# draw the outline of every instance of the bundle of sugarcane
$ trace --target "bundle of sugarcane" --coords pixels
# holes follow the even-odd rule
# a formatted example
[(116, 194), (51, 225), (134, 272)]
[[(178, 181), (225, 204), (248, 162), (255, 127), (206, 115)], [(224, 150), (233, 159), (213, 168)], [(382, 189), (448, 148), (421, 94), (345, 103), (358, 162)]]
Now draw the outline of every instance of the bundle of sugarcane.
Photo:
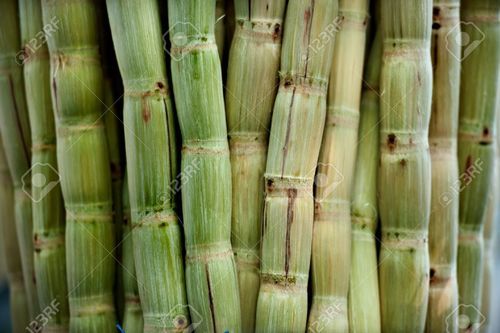
[(431, 209), (429, 228), (430, 286), (426, 325), (426, 332), (456, 332), (458, 327), (458, 317), (456, 309), (458, 305), (458, 290), (456, 272), (456, 260), (457, 254), (459, 197), (452, 191), (458, 183), (457, 136), (460, 80), (460, 63), (456, 56), (460, 51), (460, 45), (456, 43), (450, 43), (448, 39), (453, 30), (459, 29), (459, 0), (434, 0), (431, 50), (434, 76), (432, 107), (429, 131), (429, 140), (432, 172)]
[(428, 129), (431, 110), (432, 72), (430, 53), (430, 44), (432, 17), (432, 0), (388, 0), (381, 3), (381, 25), (384, 40), (381, 72), (380, 133), (379, 204), (381, 223), (382, 242), (379, 260), (379, 276), (382, 332), (422, 332), (425, 327), (429, 285), (429, 260), (427, 239), (430, 210), (431, 188), (431, 164), (428, 146)]
[(124, 294), (125, 299), (123, 321), (123, 328), (126, 333), (138, 333), (143, 332), (143, 320), (136, 274), (134, 259), (134, 254), (131, 219), (129, 194), (128, 193), (128, 182), (126, 177), (123, 186), (123, 205), (122, 203), (123, 210), (122, 214), (123, 218), (122, 237), (122, 274)]
[(263, 178), (267, 152), (268, 136), (272, 110), (276, 93), (281, 44), (281, 33), (286, 1), (281, 0), (270, 3), (264, 0), (250, 1), (240, 0), (235, 2), (236, 18), (236, 28), (229, 56), (226, 102), (232, 174), (232, 243), (238, 272), (243, 331), (254, 331), (256, 305), (259, 288), (259, 268), (261, 225), (262, 221), (264, 185)]
[[(34, 259), (35, 276), (37, 281), (38, 297), (41, 309), (51, 308), (57, 302), (57, 312), (52, 316), (48, 316), (47, 321), (44, 326), (44, 331), (51, 332), (55, 330), (67, 330), (69, 323), (68, 292), (66, 278), (66, 258), (64, 237), (65, 233), (65, 214), (57, 170), (56, 143), (56, 135), (54, 117), (51, 100), (50, 81), (50, 62), (46, 43), (41, 44), (37, 50), (33, 48), (32, 41), (37, 40), (39, 32), (43, 32), (43, 25), (41, 1), (19, 0), (21, 35), (25, 53), (24, 64), (24, 74), (27, 104), (32, 135), (32, 164), (31, 175), (33, 206), (33, 234), (35, 254)], [(47, 29), (47, 34), (52, 33)]]
[(56, 117), (57, 145), (57, 156), (62, 189), (66, 211), (66, 256), (70, 314), (70, 332), (115, 332), (115, 313), (113, 301), (114, 263), (112, 254), (114, 246), (114, 231), (112, 211), (112, 195), (109, 157), (104, 126), (102, 119), (103, 79), (98, 43), (98, 35), (97, 4), (91, 0), (72, 1), (42, 0), (44, 24), (48, 24), (53, 20), (58, 20), (59, 26), (47, 39), (51, 60), (51, 76), (50, 80), (53, 106)]
[(377, 201), (377, 170), (379, 158), (379, 107), (380, 99), (379, 84), (382, 44), (382, 37), (378, 27), (365, 69), (363, 89), (361, 103), (361, 116), (359, 129), (357, 159), (354, 177), (351, 212), (352, 228), (352, 248), (348, 303), (349, 307), (349, 331), (354, 332), (381, 332), (380, 316), (377, 255), (375, 237), (375, 231), (377, 227), (378, 214)]
[(30, 315), (33, 320), (39, 313), (39, 307), (34, 269), (33, 233), (32, 218), (31, 181), (30, 165), (31, 159), (31, 137), (25, 97), (22, 63), (24, 59), (24, 54), (21, 50), (18, 9), (18, 3), (14, 0), (0, 1), (0, 12), (2, 16), (0, 23), (0, 128), (6, 157), (13, 183), (14, 189), (15, 220), (20, 251), (24, 281)]
[(186, 249), (186, 284), (193, 328), (197, 325), (199, 331), (236, 332), (241, 331), (241, 321), (237, 274), (230, 240), (231, 234), (231, 174), (222, 85), (221, 67), (214, 38), (215, 8), (215, 0), (200, 1), (192, 0), (180, 1), (168, 0), (171, 49), (171, 67), (175, 99), (183, 142), (182, 149), (182, 200)]
[(14, 191), (11, 178), (8, 167), (1, 138), (0, 139), (0, 235), (0, 239), (4, 251), (6, 264), (7, 276), (9, 287), (10, 312), (11, 316), (13, 333), (18, 333), (25, 332), (25, 328), (29, 325), (29, 318), (28, 302), (26, 292), (24, 285), (19, 247), (14, 220), (15, 216), (14, 211)]
[(309, 328), (315, 329), (315, 325), (325, 313), (332, 313), (323, 326), (327, 332), (349, 332), (347, 302), (351, 261), (351, 221), (350, 214), (352, 189), (358, 137), (359, 112), (366, 38), (366, 28), (368, 20), (368, 0), (339, 0), (339, 31), (336, 35), (328, 95), (328, 105), (325, 128), (319, 158), (316, 180), (314, 223), (312, 250), (312, 283), (313, 293), (312, 306), (309, 316)]
[[(326, 111), (326, 94), (334, 43), (335, 20), (338, 4), (336, 0), (305, 1), (293, 0), (288, 3), (285, 25), (291, 27), (285, 31), (281, 56), (280, 83), (274, 106), (265, 176), (266, 190), (262, 239), (261, 282), (257, 306), (256, 325), (256, 332), (297, 332), (306, 330), (307, 312), (307, 286), (310, 263), (314, 209), (313, 194), (313, 182), (322, 136)], [(319, 39), (325, 34), (329, 36), (327, 40)]]
[(468, 37), (470, 44), (465, 45), (460, 56), (462, 61), (458, 145), (458, 155), (461, 183), (459, 222), (458, 265), (459, 303), (465, 305), (460, 308), (460, 316), (468, 320), (459, 324), (461, 331), (476, 330), (485, 318), (480, 312), (483, 262), (483, 229), (488, 195), (492, 189), (492, 180), (494, 161), (494, 143), (496, 132), (495, 119), (500, 97), (499, 91), (500, 61), (491, 61), (491, 59), (500, 59), (500, 2), (493, 0), (464, 0), (461, 4), (461, 19), (469, 24), (463, 25), (463, 33)]
[(175, 211), (175, 196), (177, 188), (172, 187), (177, 175), (177, 157), (174, 128), (174, 118), (166, 74), (158, 5), (156, 0), (140, 1), (129, 0), (125, 1), (108, 0), (107, 4), (114, 44), (125, 92), (124, 116), (129, 192), (133, 233), (134, 256), (144, 320), (144, 330), (148, 332), (161, 332), (178, 328), (180, 315), (184, 317), (183, 325), (189, 326), (182, 256), (180, 224)]

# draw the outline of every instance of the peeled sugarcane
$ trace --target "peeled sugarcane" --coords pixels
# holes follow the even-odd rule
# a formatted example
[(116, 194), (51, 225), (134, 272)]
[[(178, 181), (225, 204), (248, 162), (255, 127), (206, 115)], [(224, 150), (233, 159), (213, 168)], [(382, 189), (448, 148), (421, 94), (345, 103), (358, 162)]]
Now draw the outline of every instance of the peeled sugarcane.
[(24, 58), (24, 52), (21, 51), (18, 9), (18, 2), (14, 0), (0, 1), (0, 12), (2, 16), (0, 23), (0, 129), (6, 157), (13, 183), (14, 189), (15, 220), (18, 240), (20, 249), (22, 268), (30, 318), (34, 319), (40, 312), (37, 294), (34, 267), (33, 229), (32, 219), (31, 178), (30, 170), (31, 162), (31, 138), (28, 115), (25, 98), (22, 62)]
[(431, 111), (432, 71), (430, 52), (430, 43), (432, 19), (432, 0), (387, 0), (382, 2), (381, 19), (382, 33), (384, 38), (381, 76), (380, 121), (380, 160), (378, 186), (382, 241), (379, 259), (379, 278), (382, 332), (423, 332), (425, 328), (429, 287), (429, 256), (427, 240), (431, 198), (431, 163), (428, 145), (428, 128)]
[(109, 157), (105, 130), (102, 115), (105, 109), (103, 103), (103, 77), (98, 44), (98, 19), (96, 2), (91, 0), (68, 1), (52, 0), (42, 0), (43, 18), (46, 24), (55, 18), (59, 20), (59, 27), (47, 38), (51, 62), (51, 75), (49, 83), (51, 87), (53, 107), (56, 118), (57, 146), (57, 156), (62, 189), (66, 212), (66, 259), (70, 314), (70, 332), (115, 332), (116, 317), (113, 300), (114, 262), (112, 254), (115, 242), (112, 209), (112, 195)]
[(348, 307), (349, 311), (349, 331), (355, 333), (362, 333), (367, 332), (374, 333), (381, 332), (378, 280), (377, 245), (375, 239), (378, 218), (377, 195), (377, 172), (379, 157), (379, 113), (380, 93), (379, 84), (382, 49), (382, 37), (378, 27), (365, 68), (361, 105), (361, 115), (358, 138), (358, 147), (353, 187), (351, 212), (352, 240), (351, 269), (350, 273)]
[(198, 329), (202, 331), (240, 331), (241, 325), (236, 273), (230, 241), (230, 204), (231, 186), (227, 138), (223, 102), (221, 70), (216, 48), (214, 34), (215, 1), (208, 1), (201, 3), (193, 1), (169, 1), (169, 12), (173, 82), (183, 142), (182, 173), (182, 189), (184, 220), (186, 239), (186, 269), (188, 297), (193, 325), (201, 325)]
[(122, 246), (122, 275), (125, 298), (123, 321), (123, 328), (126, 333), (142, 333), (144, 325), (135, 268), (134, 257), (134, 250), (132, 233), (130, 202), (128, 191), (128, 183), (126, 177), (123, 186), (123, 209)]
[(171, 49), (171, 68), (175, 99), (182, 137), (182, 199), (186, 253), (186, 284), (193, 328), (202, 332), (241, 332), (241, 318), (237, 275), (231, 243), (231, 174), (222, 84), (221, 68), (214, 36), (215, 0), (198, 1), (194, 0), (168, 0)]
[(308, 305), (307, 291), (310, 263), (314, 211), (313, 192), (313, 181), (323, 132), (326, 110), (326, 96), (334, 43), (335, 18), (337, 14), (338, 4), (337, 0), (293, 0), (288, 2), (285, 25), (285, 32), (281, 54), (280, 84), (274, 106), (265, 174), (265, 189), (264, 218), (262, 229), (261, 281), (256, 314), (256, 332), (302, 332), (306, 329)]
[(141, 305), (143, 311), (145, 332), (162, 332), (189, 327), (189, 313), (186, 296), (181, 241), (181, 228), (175, 210), (175, 198), (176, 190), (173, 186), (177, 175), (177, 157), (175, 137), (173, 109), (167, 80), (158, 5), (156, 0), (139, 1), (131, 0), (124, 1), (108, 0), (107, 5), (115, 49), (124, 86), (124, 117), (128, 178), (134, 253)]
[(464, 25), (462, 34), (466, 34), (471, 44), (465, 45), (460, 55), (462, 60), (458, 146), (458, 156), (461, 181), (460, 192), (458, 258), (458, 279), (459, 293), (460, 315), (459, 329), (464, 332), (476, 330), (484, 321), (484, 317), (481, 313), (481, 298), (483, 262), (483, 232), (488, 195), (493, 188), (492, 181), (495, 153), (494, 145), (496, 134), (496, 114), (499, 103), (500, 49), (500, 2), (493, 0), (481, 0), (477, 1), (463, 0), (461, 4), (461, 20), (470, 23)]
[(50, 61), (47, 46), (43, 41), (37, 41), (41, 44), (36, 48), (34, 42), (40, 38), (39, 33), (50, 34), (56, 27), (49, 25), (44, 27), (43, 23), (41, 1), (20, 0), (19, 5), (22, 42), (24, 46), (24, 78), (32, 139), (31, 175), (33, 206), (34, 265), (39, 303), (42, 310), (56, 306), (54, 314), (46, 317), (46, 323), (42, 323), (44, 331), (68, 330), (69, 322), (68, 290), (66, 279), (65, 226), (65, 213), (57, 170), (56, 139), (55, 123), (51, 100), (50, 81)]
[(456, 43), (450, 43), (449, 39), (455, 29), (459, 29), (459, 0), (434, 0), (431, 54), (432, 55), (434, 88), (432, 100), (432, 107), (429, 130), (429, 141), (432, 171), (431, 186), (431, 209), (429, 229), (430, 282), (426, 326), (426, 332), (457, 332), (458, 326), (458, 314), (456, 310), (458, 303), (458, 291), (456, 269), (458, 232), (458, 220), (459, 198), (453, 190), (459, 183), (457, 152), (457, 137), (460, 81), (460, 62), (455, 56), (460, 53), (460, 45)]
[(4, 251), (6, 264), (7, 276), (9, 287), (9, 294), (10, 310), (13, 333), (22, 333), (29, 324), (29, 318), (28, 302), (26, 292), (24, 285), (20, 253), (15, 224), (14, 203), (14, 190), (4, 151), (2, 140), (0, 138), (0, 230), (1, 234), (0, 240)]
[(231, 158), (232, 182), (232, 244), (238, 273), (243, 332), (254, 332), (256, 306), (260, 280), (259, 274), (261, 229), (264, 201), (264, 183), (263, 178), (266, 160), (271, 115), (276, 94), (281, 44), (281, 33), (286, 1), (281, 0), (270, 3), (264, 0), (249, 1), (245, 0), (237, 0), (235, 4), (236, 16), (236, 28), (229, 56), (226, 102), (229, 141)]
[[(349, 328), (347, 300), (351, 265), (351, 219), (350, 214), (352, 190), (358, 138), (359, 114), (366, 36), (366, 28), (368, 20), (368, 0), (339, 0), (339, 31), (336, 36), (327, 102), (327, 112), (323, 137), (319, 158), (316, 179), (314, 223), (312, 249), (312, 286), (313, 292), (312, 305), (308, 321), (309, 329), (317, 330), (319, 323), (325, 332), (348, 332)], [(329, 312), (329, 320), (321, 321), (325, 314)]]

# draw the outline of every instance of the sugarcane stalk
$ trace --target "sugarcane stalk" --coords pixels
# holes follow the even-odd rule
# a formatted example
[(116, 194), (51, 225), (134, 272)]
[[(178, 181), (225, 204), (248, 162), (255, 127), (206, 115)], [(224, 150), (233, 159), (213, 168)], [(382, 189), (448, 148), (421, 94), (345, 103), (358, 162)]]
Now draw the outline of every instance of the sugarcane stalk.
[(1, 137), (0, 140), (0, 232), (1, 230), (0, 238), (5, 256), (7, 276), (9, 287), (9, 293), (10, 313), (13, 333), (22, 333), (29, 324), (29, 318), (28, 302), (26, 292), (24, 285), (20, 252), (18, 240), (16, 232), (14, 208), (14, 191), (12, 181), (8, 167), (3, 145)]
[(214, 36), (215, 0), (203, 1), (189, 0), (183, 1), (169, 0), (168, 5), (171, 47), (170, 53), (173, 87), (182, 138), (182, 200), (186, 253), (186, 282), (192, 322), (197, 325), (196, 330), (204, 332), (241, 332), (241, 317), (237, 275), (231, 243), (231, 174), (222, 84), (221, 68)]
[(307, 319), (307, 286), (310, 264), (314, 209), (313, 194), (313, 182), (322, 136), (326, 111), (326, 95), (331, 64), (327, 59), (331, 59), (333, 53), (335, 22), (338, 6), (337, 0), (303, 1), (296, 0), (288, 2), (285, 26), (294, 27), (285, 31), (281, 53), (280, 83), (274, 106), (265, 174), (265, 190), (264, 219), (262, 227), (262, 245), (261, 278), (256, 317), (256, 332), (296, 332), (305, 331)]
[(122, 232), (123, 236), (122, 245), (122, 276), (125, 299), (123, 321), (123, 328), (126, 333), (142, 333), (144, 325), (140, 300), (134, 260), (134, 249), (132, 233), (130, 202), (128, 191), (128, 187), (127, 176), (123, 183), (123, 205), (122, 203), (123, 211), (123, 223)]
[(42, 6), (44, 23), (48, 24), (55, 19), (59, 21), (59, 26), (47, 39), (51, 62), (51, 76), (49, 82), (52, 93), (52, 100), (56, 121), (57, 145), (57, 156), (62, 190), (66, 211), (66, 257), (70, 315), (70, 332), (115, 332), (116, 317), (113, 300), (114, 266), (113, 254), (115, 241), (112, 208), (112, 194), (109, 156), (105, 130), (102, 115), (105, 109), (103, 102), (103, 76), (99, 48), (98, 4), (91, 0), (68, 1), (52, 0), (42, 0)]
[(481, 310), (480, 310), (484, 320), (481, 324), (480, 329), (481, 332), (489, 332), (492, 319), (493, 284), (495, 280), (494, 270), (495, 264), (494, 240), (496, 229), (496, 222), (498, 211), (498, 204), (500, 197), (499, 183), (500, 181), (500, 167), (499, 169), (500, 158), (497, 150), (495, 161), (494, 173), (492, 181), (494, 186), (487, 199), (487, 208), (484, 225), (483, 236), (484, 237), (483, 248), (484, 258), (481, 303)]
[(43, 331), (50, 332), (57, 330), (68, 330), (69, 320), (68, 291), (66, 279), (65, 226), (65, 214), (57, 168), (55, 121), (51, 102), (50, 79), (50, 62), (46, 43), (40, 38), (40, 33), (50, 34), (49, 26), (44, 30), (41, 2), (25, 0), (19, 0), (19, 7), (22, 43), (24, 47), (24, 79), (32, 138), (31, 175), (33, 205), (32, 210), (33, 217), (34, 265), (39, 303), (41, 309), (51, 308), (53, 304), (58, 304), (54, 315), (47, 316)]
[(448, 39), (453, 29), (459, 29), (459, 0), (434, 0), (431, 50), (433, 67), (433, 88), (432, 107), (429, 131), (429, 140), (432, 172), (431, 209), (429, 229), (430, 283), (426, 327), (426, 332), (457, 332), (458, 326), (458, 313), (456, 309), (458, 305), (458, 291), (456, 269), (458, 232), (458, 219), (459, 199), (457, 195), (450, 195), (450, 191), (459, 183), (457, 151), (457, 137), (460, 81), (460, 61), (454, 56), (460, 52), (460, 45), (456, 43), (451, 43)]
[(430, 44), (432, 17), (432, 0), (390, 0), (382, 2), (382, 31), (384, 40), (381, 75), (380, 130), (379, 203), (381, 222), (382, 243), (379, 258), (379, 277), (382, 332), (423, 332), (425, 327), (428, 300), (429, 282), (429, 256), (427, 240), (431, 198), (431, 162), (428, 147), (428, 131), (431, 109), (432, 79), (432, 68), (430, 54)]
[(2, 17), (0, 25), (0, 129), (4, 145), (5, 152), (13, 183), (14, 191), (15, 218), (17, 234), (20, 250), (23, 275), (29, 310), (30, 318), (34, 319), (39, 313), (39, 308), (34, 271), (34, 260), (32, 212), (30, 162), (31, 164), (31, 138), (27, 108), (25, 98), (24, 83), (22, 65), (24, 54), (20, 45), (21, 40), (20, 36), (18, 2), (13, 0), (0, 1), (0, 10)]
[(481, 305), (482, 274), (483, 266), (483, 232), (488, 194), (492, 189), (492, 180), (494, 165), (494, 144), (496, 135), (495, 120), (499, 102), (500, 62), (490, 59), (500, 59), (500, 2), (492, 0), (481, 0), (477, 1), (463, 0), (461, 4), (461, 20), (470, 23), (463, 25), (462, 36), (466, 36), (471, 44), (464, 44), (460, 57), (462, 61), (458, 145), (458, 156), (461, 181), (460, 192), (458, 258), (459, 303), (464, 305), (460, 307), (460, 316), (463, 320), (458, 324), (461, 332), (476, 330), (482, 323), (484, 318), (480, 311)]
[(175, 189), (172, 185), (177, 177), (177, 159), (173, 112), (166, 72), (158, 5), (155, 0), (137, 2), (132, 0), (125, 1), (107, 0), (107, 6), (117, 58), (125, 89), (124, 118), (129, 190), (135, 262), (141, 303), (143, 312), (145, 332), (161, 332), (188, 327), (190, 323), (185, 289), (181, 242), (181, 230), (175, 210)]
[(325, 313), (330, 313), (329, 319), (322, 322), (322, 329), (326, 332), (349, 332), (347, 302), (351, 264), (351, 220), (350, 216), (351, 200), (358, 136), (359, 116), (367, 21), (368, 23), (368, 0), (339, 0), (339, 31), (336, 36), (327, 102), (327, 113), (316, 178), (315, 209), (312, 251), (312, 282), (313, 292), (312, 305), (308, 320), (310, 329), (315, 329)]
[(263, 0), (250, 1), (246, 0), (239, 0), (235, 2), (236, 18), (236, 28), (229, 55), (226, 103), (232, 177), (232, 242), (238, 273), (243, 332), (253, 332), (255, 327), (255, 314), (260, 281), (259, 273), (261, 228), (264, 202), (263, 198), (264, 190), (263, 178), (266, 160), (271, 115), (276, 94), (281, 44), (281, 33), (286, 1), (282, 0), (271, 3)]
[(356, 165), (354, 174), (351, 213), (352, 236), (351, 255), (351, 266), (348, 303), (349, 309), (349, 332), (371, 332), (375, 333), (381, 331), (378, 281), (377, 247), (375, 237), (378, 221), (377, 190), (377, 170), (379, 158), (379, 113), (380, 93), (379, 84), (382, 50), (382, 37), (378, 27), (365, 68), (363, 87), (361, 101), (360, 119)]

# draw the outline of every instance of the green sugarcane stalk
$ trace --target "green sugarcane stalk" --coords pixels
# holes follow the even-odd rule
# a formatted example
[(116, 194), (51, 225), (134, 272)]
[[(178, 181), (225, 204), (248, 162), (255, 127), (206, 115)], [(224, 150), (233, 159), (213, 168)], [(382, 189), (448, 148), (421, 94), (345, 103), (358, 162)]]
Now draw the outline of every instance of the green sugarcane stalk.
[(18, 9), (18, 2), (14, 0), (0, 1), (0, 11), (3, 15), (0, 24), (0, 129), (4, 145), (5, 153), (9, 167), (14, 188), (15, 221), (21, 257), (23, 275), (29, 310), (30, 318), (34, 319), (39, 313), (39, 308), (34, 271), (34, 258), (32, 212), (30, 162), (31, 164), (31, 138), (27, 108), (25, 98), (23, 72), (22, 63), (24, 59), (24, 54), (20, 45), (21, 40), (20, 35)]
[(456, 310), (458, 303), (458, 291), (456, 269), (458, 232), (458, 221), (459, 199), (457, 194), (452, 196), (448, 194), (459, 182), (457, 152), (457, 140), (460, 76), (460, 61), (454, 56), (460, 52), (460, 45), (456, 43), (450, 43), (449, 37), (453, 30), (459, 29), (459, 0), (434, 0), (433, 17), (432, 41), (431, 50), (434, 76), (432, 108), (429, 131), (429, 140), (432, 171), (431, 212), (429, 226), (430, 286), (426, 328), (426, 332), (457, 332), (458, 326), (458, 314)]
[(462, 60), (458, 146), (458, 157), (461, 182), (460, 191), (458, 258), (458, 270), (459, 304), (465, 305), (460, 308), (460, 315), (464, 320), (459, 323), (460, 331), (464, 332), (478, 329), (484, 318), (480, 313), (483, 263), (483, 232), (488, 195), (492, 189), (492, 178), (494, 169), (496, 126), (495, 120), (500, 98), (499, 90), (500, 62), (491, 59), (500, 59), (500, 2), (493, 0), (463, 0), (461, 4), (461, 20), (469, 23), (463, 25), (462, 35), (467, 37), (470, 43), (463, 45), (462, 52), (457, 56)]
[(263, 178), (266, 160), (270, 121), (277, 88), (279, 63), (281, 47), (281, 34), (286, 1), (280, 0), (272, 3), (262, 0), (251, 1), (239, 0), (235, 2), (236, 18), (236, 28), (229, 55), (226, 103), (232, 177), (232, 242), (238, 273), (243, 332), (253, 332), (255, 327), (255, 314), (260, 281), (259, 271), (260, 261), (260, 240), (264, 201), (264, 185)]
[(1, 230), (0, 238), (5, 256), (7, 276), (9, 287), (9, 298), (10, 314), (13, 333), (23, 333), (29, 324), (29, 318), (28, 302), (23, 277), (21, 259), (15, 223), (14, 204), (14, 191), (12, 181), (8, 167), (3, 145), (1, 137), (0, 139), (0, 232)]
[(499, 208), (498, 208), (500, 196), (500, 189), (499, 185), (500, 181), (500, 157), (497, 149), (495, 161), (494, 174), (492, 180), (494, 186), (487, 199), (487, 208), (484, 225), (483, 235), (484, 239), (483, 244), (484, 261), (483, 268), (483, 275), (481, 297), (481, 310), (480, 310), (484, 320), (480, 327), (480, 332), (489, 332), (491, 329), (492, 316), (493, 284), (496, 278), (494, 274), (495, 256), (494, 248), (495, 242), (494, 243)]
[(43, 25), (41, 2), (28, 0), (19, 0), (21, 34), (25, 52), (24, 65), (24, 77), (26, 96), (32, 134), (31, 179), (32, 186), (33, 210), (34, 265), (38, 296), (41, 309), (51, 308), (57, 302), (57, 310), (54, 315), (47, 316), (47, 321), (43, 328), (44, 333), (59, 330), (68, 330), (69, 322), (68, 290), (66, 279), (65, 226), (65, 213), (57, 170), (56, 139), (55, 123), (51, 100), (50, 81), (50, 61), (47, 46), (40, 34), (51, 34), (56, 27)]
[(122, 232), (123, 236), (122, 241), (122, 276), (125, 299), (123, 321), (123, 328), (126, 333), (143, 333), (144, 324), (140, 300), (134, 260), (134, 249), (132, 233), (130, 202), (128, 191), (128, 182), (126, 176), (123, 183), (123, 205), (122, 203), (123, 211), (122, 215), (123, 217)]
[(168, 0), (171, 48), (170, 52), (173, 87), (182, 137), (182, 198), (186, 253), (186, 282), (192, 322), (201, 332), (241, 332), (241, 317), (237, 275), (231, 243), (231, 174), (222, 84), (221, 68), (214, 37), (215, 0), (204, 1), (188, 0), (184, 1)]
[(322, 328), (325, 332), (348, 332), (349, 328), (347, 299), (348, 295), (351, 264), (351, 224), (350, 211), (358, 135), (359, 115), (366, 36), (366, 28), (368, 20), (368, 0), (339, 0), (339, 31), (336, 35), (327, 104), (327, 113), (316, 178), (315, 211), (312, 250), (312, 276), (313, 292), (312, 305), (308, 320), (310, 329), (315, 329), (315, 323), (319, 323), (326, 313), (330, 313), (329, 320), (324, 321)]
[(175, 193), (177, 189), (173, 187), (177, 172), (177, 158), (172, 105), (167, 81), (158, 5), (155, 0), (137, 2), (132, 0), (125, 1), (107, 0), (107, 6), (115, 48), (125, 91), (124, 116), (129, 190), (133, 233), (134, 255), (141, 303), (143, 312), (145, 332), (157, 332), (172, 331), (189, 325), (189, 319), (184, 281), (181, 241), (181, 230), (175, 210)]
[(379, 206), (381, 221), (382, 244), (379, 259), (379, 276), (382, 332), (424, 332), (428, 301), (429, 281), (429, 257), (427, 240), (431, 198), (431, 163), (428, 145), (428, 129), (431, 110), (432, 78), (432, 68), (430, 54), (430, 45), (432, 18), (432, 0), (388, 0), (382, 2), (382, 31), (384, 40), (381, 75), (381, 107), (379, 187)]
[(375, 237), (378, 221), (377, 190), (377, 172), (379, 157), (379, 115), (380, 91), (379, 86), (382, 49), (382, 37), (378, 27), (365, 68), (361, 105), (357, 158), (354, 177), (351, 212), (352, 236), (351, 270), (350, 274), (348, 303), (349, 311), (349, 332), (371, 332), (375, 333), (381, 331), (378, 279), (377, 249)]
[(47, 38), (51, 62), (51, 77), (49, 82), (52, 92), (52, 101), (56, 119), (57, 145), (57, 156), (66, 211), (66, 257), (70, 313), (70, 332), (115, 332), (116, 317), (113, 300), (114, 266), (113, 254), (115, 241), (112, 208), (112, 193), (109, 156), (102, 114), (105, 109), (103, 103), (103, 76), (99, 50), (98, 10), (96, 2), (91, 0), (68, 1), (56, 0), (42, 0), (44, 24), (48, 24), (55, 19), (60, 21), (58, 28)]
[[(262, 241), (261, 280), (257, 307), (256, 332), (296, 332), (305, 331), (307, 319), (307, 284), (309, 274), (314, 211), (313, 192), (313, 182), (321, 141), (326, 111), (326, 97), (331, 61), (324, 61), (332, 58), (334, 42), (335, 20), (338, 4), (337, 0), (304, 1), (296, 0), (289, 2), (284, 26), (294, 27), (285, 31), (281, 53), (280, 83), (274, 106), (265, 174), (266, 189)], [(328, 39), (320, 39), (326, 34)]]

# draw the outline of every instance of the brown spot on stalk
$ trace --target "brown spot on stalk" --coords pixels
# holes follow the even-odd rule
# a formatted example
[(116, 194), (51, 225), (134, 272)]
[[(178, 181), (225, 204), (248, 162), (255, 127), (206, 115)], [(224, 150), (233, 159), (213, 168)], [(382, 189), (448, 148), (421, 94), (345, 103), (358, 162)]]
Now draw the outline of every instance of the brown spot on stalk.
[(213, 298), (211, 289), (210, 274), (209, 276), (208, 264), (205, 264), (205, 271), (207, 278), (208, 297), (209, 301), (210, 308), (212, 321), (213, 326), (214, 330), (212, 331), (215, 331), (215, 322), (216, 324), (215, 317), (215, 313), (214, 309)]
[(418, 85), (421, 86), (422, 86), (422, 80), (420, 74), (420, 72), (417, 72), (417, 77)]
[(438, 22), (434, 22), (432, 25), (432, 29), (435, 30), (439, 30), (441, 28), (441, 24)]
[(479, 141), (479, 144), (482, 145), (488, 145), (492, 142), (491, 141), (489, 137), (490, 132), (488, 127), (484, 127), (483, 129), (482, 136), (483, 139)]
[(145, 123), (149, 122), (149, 121), (151, 118), (151, 112), (149, 109), (145, 99), (143, 97), (141, 101), (142, 107), (142, 117)]
[(287, 215), (286, 236), (286, 242), (285, 265), (285, 276), (288, 277), (289, 267), (289, 263), (291, 255), (290, 235), (291, 231), (291, 226), (293, 222), (294, 216), (294, 202), (297, 196), (297, 189), (288, 189), (287, 193), (288, 197)]
[(387, 145), (391, 152), (396, 148), (397, 141), (396, 136), (396, 135), (392, 133), (388, 135), (387, 140)]
[(268, 192), (270, 192), (274, 191), (274, 181), (272, 179), (268, 179), (267, 182), (267, 188)]
[(471, 178), (472, 157), (469, 155), (468, 157), (467, 155), (465, 167), (465, 171), (464, 173), (468, 180), (469, 179)]
[(157, 88), (161, 89), (165, 88), (165, 85), (160, 81), (156, 82), (156, 84)]
[(274, 27), (273, 35), (272, 36), (273, 40), (275, 40), (275, 41), (279, 38), (281, 29), (281, 25), (280, 24), (276, 24)]
[(400, 161), (400, 165), (404, 168), (406, 166), (407, 162), (407, 160), (405, 159), (401, 159)]
[(433, 16), (434, 18), (438, 18), (440, 15), (440, 8), (438, 7), (433, 7)]
[(158, 227), (163, 228), (167, 226), (167, 223), (165, 222), (163, 222), (158, 225), (160, 226)]
[(431, 283), (435, 282), (436, 278), (435, 276), (436, 272), (434, 268), (431, 268), (430, 271), (430, 281)]

